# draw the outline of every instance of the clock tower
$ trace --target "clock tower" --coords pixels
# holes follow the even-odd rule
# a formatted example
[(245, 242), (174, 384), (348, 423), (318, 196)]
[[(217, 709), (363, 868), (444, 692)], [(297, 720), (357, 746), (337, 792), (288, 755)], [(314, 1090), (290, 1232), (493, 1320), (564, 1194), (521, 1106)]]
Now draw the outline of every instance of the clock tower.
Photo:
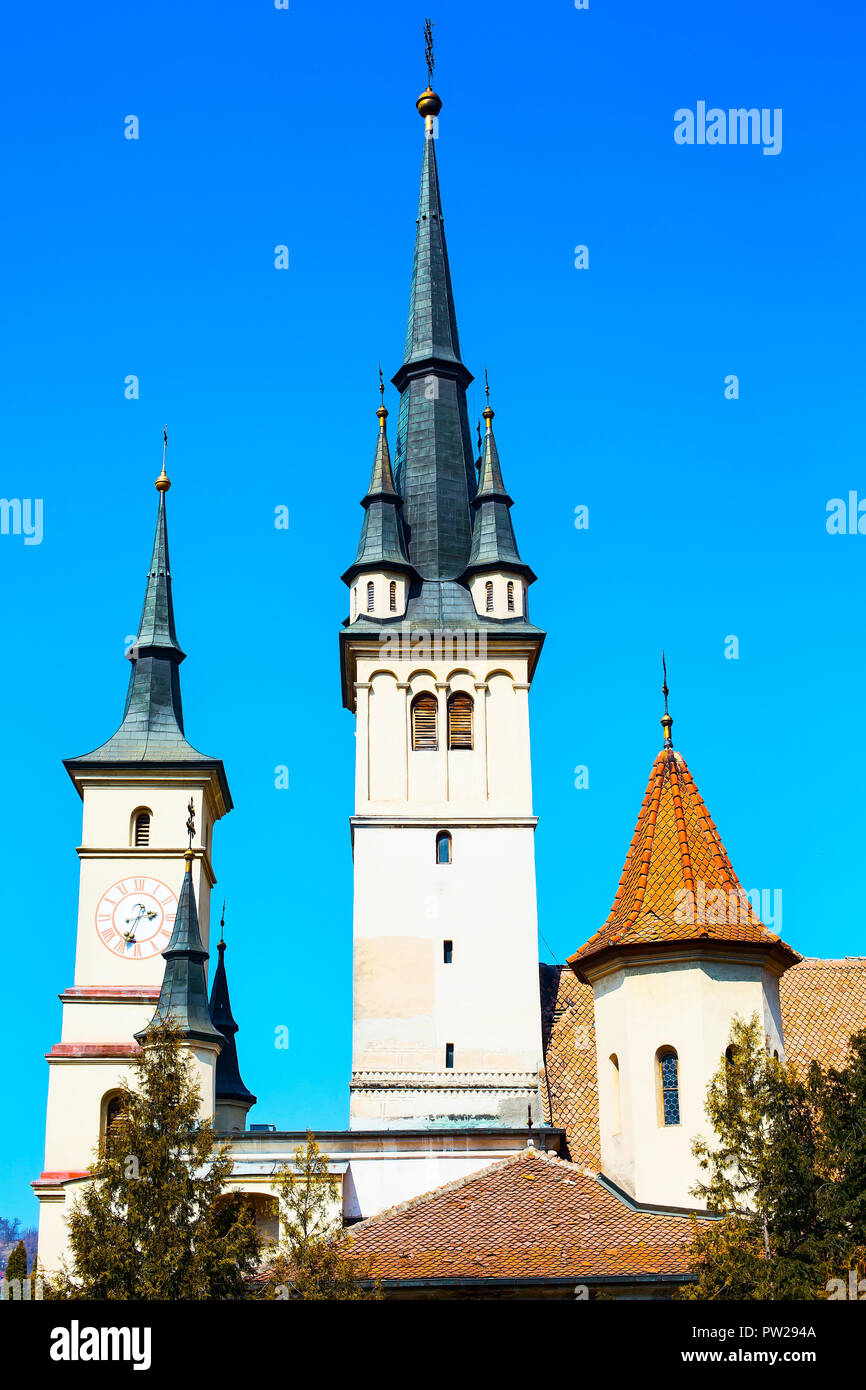
[[(66, 1203), (86, 1177), (91, 1158), (111, 1115), (112, 1103), (139, 1049), (134, 1035), (146, 1027), (157, 1005), (167, 968), (163, 955), (172, 943), (179, 906), (194, 894), (204, 962), (208, 952), (210, 892), (215, 880), (211, 857), (213, 825), (233, 807), (222, 761), (199, 753), (185, 738), (178, 667), (184, 659), (175, 631), (167, 534), (166, 495), (170, 485), (164, 464), (156, 485), (159, 496), (155, 538), (137, 639), (127, 654), (132, 666), (122, 723), (111, 739), (92, 752), (64, 762), (83, 803), (77, 938), (73, 983), (60, 994), (63, 1009), (61, 1037), (48, 1054), (49, 1078), (44, 1172), (34, 1185), (40, 1201), (40, 1262), (46, 1269), (56, 1265), (64, 1243), (63, 1220)], [(214, 1115), (213, 1068), (203, 1075), (203, 1113)], [(183, 831), (191, 808), (194, 830), (189, 848)]]

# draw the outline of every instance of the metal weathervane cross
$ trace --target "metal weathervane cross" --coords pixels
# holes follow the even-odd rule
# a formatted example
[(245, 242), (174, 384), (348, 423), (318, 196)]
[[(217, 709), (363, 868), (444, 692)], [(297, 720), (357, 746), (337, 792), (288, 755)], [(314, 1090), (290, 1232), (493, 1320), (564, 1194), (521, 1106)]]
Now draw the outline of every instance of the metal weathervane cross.
[(186, 825), (189, 838), (189, 847), (192, 848), (192, 844), (195, 831), (195, 809), (193, 800), (191, 797), (187, 808), (189, 813)]
[(427, 18), (424, 25), (425, 43), (425, 56), (428, 73), (428, 86), (432, 88), (432, 76), (434, 67), (433, 36), (433, 23), (431, 19)]
[(668, 701), (669, 689), (667, 684), (665, 656), (663, 651), (663, 686), (662, 691), (665, 703), (665, 714), (668, 715)]

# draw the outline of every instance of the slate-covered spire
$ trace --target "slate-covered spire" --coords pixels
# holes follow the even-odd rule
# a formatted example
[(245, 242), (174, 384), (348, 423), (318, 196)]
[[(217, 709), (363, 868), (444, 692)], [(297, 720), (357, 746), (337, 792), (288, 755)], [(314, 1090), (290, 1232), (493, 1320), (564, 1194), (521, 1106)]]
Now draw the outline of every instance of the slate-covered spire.
[(85, 755), (64, 762), (74, 781), (77, 769), (96, 764), (124, 765), (194, 763), (212, 768), (219, 782), (225, 807), (230, 810), (232, 803), (222, 763), (201, 753), (190, 744), (184, 734), (179, 667), (185, 656), (177, 640), (173, 606), (167, 527), (166, 496), (171, 484), (165, 470), (165, 452), (162, 470), (155, 484), (159, 497), (154, 541), (136, 641), (126, 654), (132, 665), (121, 725), (107, 742)]
[(409, 560), (423, 580), (455, 580), (467, 566), (471, 544), (472, 523), (470, 503), (476, 487), (465, 394), (472, 377), (461, 360), (449, 265), (444, 230), (435, 149), (441, 99), (428, 87), (416, 104), (425, 121), (425, 138), (404, 360), (393, 381), (401, 395), (396, 448), (396, 485), (403, 499), (403, 518), (407, 536)]
[[(356, 559), (342, 578), (348, 584), (361, 571), (392, 569), (413, 573), (407, 554), (401, 516), (402, 501), (395, 485), (385, 424), (389, 413), (382, 402), (376, 413), (379, 420), (379, 429), (373, 466), (369, 487), (361, 505), (366, 509)], [(384, 395), (384, 389), (380, 374), (380, 390)]]
[(533, 572), (521, 559), (516, 544), (510, 513), (513, 502), (505, 488), (492, 424), (495, 413), (488, 404), (483, 413), (486, 429), (481, 455), (478, 488), (472, 504), (476, 514), (467, 574), (488, 570), (507, 570), (524, 574), (530, 583), (536, 578)]
[(235, 1039), (238, 1026), (232, 1015), (224, 958), (227, 945), (221, 935), (218, 945), (218, 961), (213, 980), (209, 1006), (210, 1015), (213, 1023), (226, 1040), (217, 1060), (215, 1078), (215, 1098), (217, 1103), (229, 1101), (243, 1104), (250, 1108), (256, 1103), (256, 1097), (244, 1086), (240, 1074)]
[[(160, 995), (154, 1019), (169, 1018), (179, 1027), (183, 1038), (223, 1046), (225, 1040), (212, 1021), (208, 1005), (206, 963), (209, 957), (201, 939), (191, 871), (195, 853), (190, 849), (185, 852), (185, 870), (172, 937), (162, 954), (166, 963)], [(146, 1028), (135, 1035), (138, 1042), (143, 1042), (147, 1032)]]

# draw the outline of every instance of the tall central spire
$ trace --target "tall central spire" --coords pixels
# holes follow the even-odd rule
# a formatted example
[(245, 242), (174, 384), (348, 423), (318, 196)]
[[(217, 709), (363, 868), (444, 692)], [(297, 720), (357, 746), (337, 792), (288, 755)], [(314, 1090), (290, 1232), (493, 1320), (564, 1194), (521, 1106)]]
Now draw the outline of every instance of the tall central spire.
[(443, 222), (435, 148), (441, 99), (429, 86), (415, 103), (425, 122), (425, 138), (404, 360), (392, 381), (401, 394), (396, 447), (396, 482), (404, 502), (403, 514), (408, 540), (409, 559), (423, 580), (454, 580), (466, 568), (471, 545), (472, 523), (470, 505), (476, 487), (465, 394), (472, 377), (461, 359), (449, 264)]

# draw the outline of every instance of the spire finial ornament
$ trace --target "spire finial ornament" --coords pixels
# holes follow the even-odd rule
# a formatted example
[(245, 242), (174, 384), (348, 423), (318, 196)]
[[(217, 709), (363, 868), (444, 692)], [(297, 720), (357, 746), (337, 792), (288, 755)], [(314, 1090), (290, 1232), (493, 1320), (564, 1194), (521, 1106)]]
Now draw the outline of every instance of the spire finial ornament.
[(389, 413), (387, 409), (384, 405), (384, 396), (385, 390), (381, 363), (379, 363), (379, 381), (380, 405), (376, 413), (380, 422), (380, 429), (384, 431), (386, 427), (386, 421)]
[(665, 712), (661, 722), (665, 734), (664, 743), (664, 749), (673, 749), (673, 744), (671, 735), (673, 720), (668, 711), (668, 702), (669, 688), (667, 682), (665, 656), (663, 651), (662, 657), (663, 663), (663, 683), (662, 692), (664, 697), (665, 707)]
[(443, 107), (441, 99), (432, 87), (432, 75), (435, 64), (433, 50), (433, 21), (427, 18), (425, 22), (424, 32), (425, 36), (425, 56), (428, 74), (428, 85), (425, 91), (417, 99), (416, 106), (425, 121), (425, 133), (429, 138), (434, 134), (434, 121)]
[(154, 485), (159, 492), (165, 492), (170, 489), (171, 484), (166, 472), (167, 431), (167, 424), (163, 430), (164, 445), (162, 467), (161, 472)]
[(225, 906), (226, 905), (225, 900), (223, 901), (220, 923), (220, 944), (224, 944)]
[(193, 800), (191, 797), (187, 809), (189, 814), (187, 819), (186, 826), (189, 838), (189, 850), (192, 851), (192, 844), (195, 831), (195, 809)]
[(487, 368), (485, 367), (484, 371), (486, 406), (482, 414), (486, 422), (486, 428), (489, 433), (492, 429), (492, 423), (495, 413), (490, 406), (489, 401), (490, 390), (488, 379)]

